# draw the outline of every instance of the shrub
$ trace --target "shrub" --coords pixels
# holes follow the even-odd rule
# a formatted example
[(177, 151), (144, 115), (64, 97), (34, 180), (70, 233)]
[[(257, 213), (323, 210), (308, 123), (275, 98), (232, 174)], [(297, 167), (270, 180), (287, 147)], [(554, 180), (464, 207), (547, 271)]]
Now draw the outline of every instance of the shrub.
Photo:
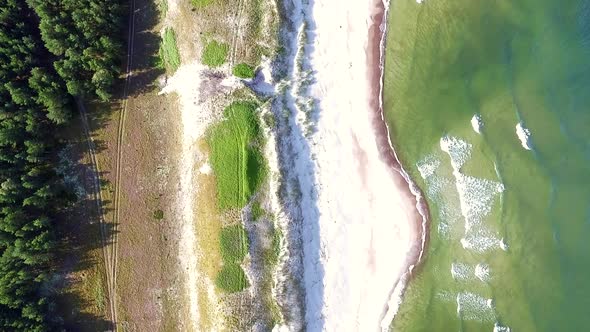
[(234, 66), (233, 71), (233, 75), (241, 78), (248, 79), (253, 78), (255, 74), (255, 72), (254, 67), (251, 66), (245, 63), (241, 63)]

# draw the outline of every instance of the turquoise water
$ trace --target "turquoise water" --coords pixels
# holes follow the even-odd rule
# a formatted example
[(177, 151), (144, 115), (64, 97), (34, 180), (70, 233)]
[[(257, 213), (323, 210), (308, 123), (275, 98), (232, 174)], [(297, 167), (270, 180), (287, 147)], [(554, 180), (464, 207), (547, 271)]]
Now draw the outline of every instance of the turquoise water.
[[(425, 193), (431, 211), (430, 238), (424, 262), (407, 289), (404, 301), (392, 326), (399, 331), (520, 331), (590, 331), (590, 209), (590, 0), (512, 0), (508, 1), (430, 0), (418, 5), (414, 0), (393, 0), (390, 8), (385, 67), (384, 105), (394, 144), (402, 162)], [(519, 123), (530, 132), (529, 140), (521, 143), (516, 128)], [(479, 116), (480, 134), (471, 123), (474, 115)]]

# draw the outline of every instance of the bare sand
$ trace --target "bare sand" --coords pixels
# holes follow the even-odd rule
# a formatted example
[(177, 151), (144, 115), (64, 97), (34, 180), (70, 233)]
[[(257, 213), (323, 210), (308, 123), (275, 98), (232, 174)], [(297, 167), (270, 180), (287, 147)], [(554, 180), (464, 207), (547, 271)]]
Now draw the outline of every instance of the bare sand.
[(317, 204), (319, 212), (319, 231), (323, 276), (315, 276), (322, 287), (322, 298), (308, 296), (306, 318), (308, 331), (379, 331), (394, 289), (411, 264), (415, 261), (422, 245), (422, 218), (416, 209), (416, 199), (412, 193), (390, 144), (387, 129), (381, 118), (381, 72), (380, 68), (381, 42), (384, 7), (381, 1), (363, 1), (315, 0), (312, 9), (315, 25), (311, 65), (315, 70), (315, 82), (310, 92), (319, 103), (319, 118), (316, 132), (312, 138), (311, 152), (315, 159), (316, 172)]

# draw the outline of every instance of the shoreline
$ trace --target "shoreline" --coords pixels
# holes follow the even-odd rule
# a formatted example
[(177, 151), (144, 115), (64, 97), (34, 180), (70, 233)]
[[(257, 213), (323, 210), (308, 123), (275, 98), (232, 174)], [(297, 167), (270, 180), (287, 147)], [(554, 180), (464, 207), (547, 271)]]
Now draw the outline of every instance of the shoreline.
[(422, 261), (428, 242), (428, 235), (427, 227), (429, 220), (429, 210), (421, 190), (411, 179), (409, 175), (404, 169), (394, 148), (389, 127), (385, 119), (385, 113), (383, 105), (385, 46), (387, 35), (387, 16), (389, 9), (389, 0), (373, 0), (371, 19), (372, 23), (368, 32), (369, 36), (369, 42), (367, 46), (367, 58), (368, 76), (371, 83), (370, 96), (379, 96), (371, 98), (370, 103), (371, 108), (374, 112), (373, 123), (375, 131), (378, 149), (381, 157), (391, 169), (394, 177), (399, 188), (406, 188), (405, 193), (407, 198), (414, 202), (415, 232), (421, 237), (421, 243), (416, 242), (406, 257), (406, 272), (400, 276), (390, 294), (390, 299), (382, 315), (381, 329), (388, 329), (392, 322), (402, 301), (402, 297), (408, 282), (415, 273), (415, 269)]
[[(309, 97), (317, 101), (319, 111), (315, 134), (309, 138), (314, 183), (317, 193), (310, 196), (319, 213), (317, 217), (306, 210), (307, 225), (317, 227), (318, 234), (304, 233), (304, 244), (317, 236), (320, 256), (314, 257), (313, 246), (307, 246), (305, 264), (309, 269), (306, 275), (306, 321), (309, 331), (350, 329), (364, 331), (381, 330), (384, 319), (392, 310), (392, 297), (404, 282), (415, 263), (420, 259), (425, 240), (424, 234), (425, 220), (416, 208), (421, 196), (401, 166), (391, 146), (386, 125), (383, 121), (380, 93), (382, 77), (381, 64), (382, 26), (386, 11), (383, 2), (351, 3), (344, 6), (336, 0), (316, 0), (308, 12), (312, 17), (306, 31), (311, 36), (309, 66), (314, 70), (314, 81), (309, 90)], [(300, 127), (305, 128), (305, 122), (297, 122)], [(304, 187), (303, 192), (315, 189)]]

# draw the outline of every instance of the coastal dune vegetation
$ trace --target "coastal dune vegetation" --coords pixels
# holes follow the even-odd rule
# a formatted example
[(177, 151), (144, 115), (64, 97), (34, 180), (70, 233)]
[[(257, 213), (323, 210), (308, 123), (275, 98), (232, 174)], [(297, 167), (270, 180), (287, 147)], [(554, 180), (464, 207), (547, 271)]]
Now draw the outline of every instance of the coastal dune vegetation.
[(172, 28), (168, 27), (164, 31), (160, 46), (159, 53), (161, 63), (164, 68), (173, 73), (178, 69), (181, 63), (180, 56), (177, 45), (176, 38), (176, 34)]
[(211, 150), (211, 157), (212, 167), (215, 172), (218, 190), (218, 205), (220, 209), (243, 208), (248, 202), (263, 180), (266, 172), (260, 149), (263, 139), (261, 130), (256, 113), (257, 105), (253, 102), (237, 101), (227, 107), (224, 112), (226, 119), (210, 129), (208, 140)]
[[(217, 204), (220, 211), (243, 209), (248, 203), (266, 177), (266, 168), (261, 151), (263, 140), (261, 129), (256, 112), (258, 106), (255, 102), (235, 101), (224, 110), (224, 120), (210, 128), (208, 140), (211, 151), (211, 162), (217, 185)], [(236, 224), (223, 227), (220, 234), (220, 247), (223, 266), (216, 279), (216, 284), (221, 290), (231, 293), (245, 289), (248, 285), (243, 269), (239, 265), (244, 259), (248, 251), (248, 235), (239, 219)]]
[(208, 42), (207, 42), (204, 48), (202, 56), (202, 62), (206, 65), (213, 68), (218, 67), (224, 64), (227, 60), (229, 49), (229, 45), (225, 43), (213, 40)]

